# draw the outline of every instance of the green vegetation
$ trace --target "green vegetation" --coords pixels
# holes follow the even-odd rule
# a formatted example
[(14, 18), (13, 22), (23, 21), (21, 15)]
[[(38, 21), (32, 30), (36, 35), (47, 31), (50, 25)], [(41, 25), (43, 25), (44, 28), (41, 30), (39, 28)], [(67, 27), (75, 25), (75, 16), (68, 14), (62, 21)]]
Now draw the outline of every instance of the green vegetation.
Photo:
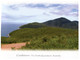
[(11, 36), (9, 37), (1, 37), (2, 40), (1, 41), (2, 44), (9, 43), (25, 42), (30, 42), (30, 44), (25, 44), (27, 45), (23, 47), (20, 49), (25, 49), (23, 50), (27, 49), (36, 50), (34, 49), (39, 50), (37, 49), (42, 50), (50, 50), (57, 49), (55, 50), (60, 49), (64, 49), (62, 50), (67, 49), (78, 49), (78, 31), (73, 29), (69, 29), (59, 28), (54, 27), (56, 28), (50, 27), (43, 27), (41, 28), (35, 28), (37, 29), (33, 28), (24, 28), (17, 30), (14, 31), (9, 34)]
[(10, 48), (13, 50), (15, 50), (15, 47)]
[[(2, 44), (7, 44), (14, 43), (25, 42), (27, 43), (26, 46), (25, 46), (20, 49), (28, 49), (35, 50), (35, 49), (39, 50), (37, 49), (42, 50), (46, 50), (61, 49), (78, 49), (78, 21), (71, 21), (63, 17), (60, 17), (62, 18), (58, 18), (53, 20), (46, 21), (48, 22), (38, 23), (36, 22), (27, 24), (25, 25), (20, 26), (19, 28), (22, 28), (17, 30), (16, 30), (12, 32), (9, 34), (11, 36), (7, 37), (1, 37), (2, 40), (1, 41)], [(12, 49), (14, 49), (13, 47)]]
[(2, 44), (6, 44), (17, 43), (17, 40), (15, 38), (9, 37), (1, 37), (1, 42)]
[(41, 23), (35, 22), (33, 23), (31, 23), (20, 26), (20, 28), (36, 28), (47, 27), (46, 25)]
[(53, 20), (50, 20), (46, 22), (42, 23), (44, 24), (51, 27), (58, 27), (65, 28), (74, 29), (78, 29), (78, 21), (71, 21), (63, 17), (58, 18)]
[(48, 27), (56, 27), (65, 28), (74, 29), (78, 29), (78, 21), (71, 21), (63, 17), (59, 18), (56, 18), (58, 19), (51, 20), (41, 23), (36, 22), (27, 24), (21, 26), (20, 28), (35, 28)]

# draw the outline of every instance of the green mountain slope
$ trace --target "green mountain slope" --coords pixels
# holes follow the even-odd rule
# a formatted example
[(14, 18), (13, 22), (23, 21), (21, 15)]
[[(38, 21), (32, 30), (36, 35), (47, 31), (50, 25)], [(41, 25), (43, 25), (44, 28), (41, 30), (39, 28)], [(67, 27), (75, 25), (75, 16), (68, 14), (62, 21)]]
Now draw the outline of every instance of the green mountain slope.
[(51, 27), (58, 27), (65, 28), (74, 29), (78, 29), (78, 21), (71, 21), (63, 17), (58, 18), (53, 20), (51, 20), (41, 23), (37, 23), (37, 22), (26, 24), (20, 27), (21, 28), (38, 28), (50, 26)]
[(67, 28), (74, 29), (78, 29), (78, 21), (71, 21), (63, 17), (55, 19), (54, 20), (50, 20), (46, 22), (42, 23), (48, 26), (57, 27)]
[(20, 28), (36, 28), (47, 27), (46, 25), (41, 23), (35, 22), (33, 23), (31, 23), (20, 26)]
[(30, 44), (25, 44), (27, 45), (21, 48), (22, 49), (32, 49), (32, 50), (36, 49), (37, 51), (37, 49), (44, 50), (46, 49), (47, 50), (62, 49), (78, 49), (78, 31), (76, 30), (70, 29), (58, 28), (49, 27), (45, 27), (41, 28), (36, 28), (38, 29), (32, 28), (24, 28), (17, 30), (14, 31), (9, 34), (11, 36), (7, 38), (2, 37), (2, 38), (1, 42), (4, 43), (5, 43), (6, 40), (6, 43), (10, 43), (25, 42), (30, 42)]
[[(39, 50), (37, 49), (42, 50), (52, 50), (57, 49), (55, 50), (59, 49), (63, 49), (64, 51), (64, 49), (68, 50), (72, 49), (76, 50), (74, 49), (78, 49), (78, 21), (71, 21), (65, 18), (61, 17), (62, 18), (59, 18), (52, 20), (47, 21), (42, 23), (38, 23), (36, 22), (23, 25), (19, 27), (20, 29), (14, 31), (9, 34), (9, 37), (1, 37), (1, 43), (4, 44), (14, 43), (25, 42), (28, 44), (26, 44), (27, 45), (21, 48), (22, 49), (26, 50), (24, 49), (36, 50), (34, 49)], [(29, 42), (31, 43), (29, 45), (28, 42)]]

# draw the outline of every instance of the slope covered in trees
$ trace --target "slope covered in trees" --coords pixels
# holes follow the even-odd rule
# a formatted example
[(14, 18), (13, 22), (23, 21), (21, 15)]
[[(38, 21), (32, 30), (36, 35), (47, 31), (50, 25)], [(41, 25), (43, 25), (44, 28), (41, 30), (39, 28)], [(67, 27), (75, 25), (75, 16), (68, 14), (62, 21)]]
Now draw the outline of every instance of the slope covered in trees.
[(67, 28), (74, 29), (78, 29), (78, 21), (71, 21), (63, 17), (55, 19), (54, 20), (50, 20), (46, 22), (42, 23), (48, 26), (57, 27)]
[(71, 21), (63, 17), (62, 17), (52, 20), (47, 21), (42, 23), (38, 23), (36, 22), (27, 24), (20, 27), (21, 28), (34, 28), (47, 27), (47, 26), (52, 27), (58, 27), (65, 28), (74, 29), (78, 29), (78, 21)]
[[(20, 26), (20, 29), (14, 31), (9, 34), (9, 37), (1, 37), (1, 43), (4, 44), (17, 43), (22, 42), (26, 42), (26, 44), (27, 42), (26, 46), (25, 46), (20, 49), (25, 49), (23, 50), (27, 49), (36, 50), (34, 49), (39, 50), (37, 49), (42, 50), (52, 50), (57, 49), (55, 50), (60, 49), (64, 49), (62, 50), (67, 49), (78, 49), (78, 21), (71, 21), (65, 18), (62, 17), (57, 19), (46, 21), (48, 22), (38, 23), (36, 22), (27, 24), (25, 25)], [(29, 41), (30, 43), (29, 45), (28, 43)]]
[(27, 45), (21, 48), (22, 49), (32, 49), (32, 50), (36, 49), (37, 50), (38, 49), (43, 50), (47, 49), (46, 50), (50, 49), (48, 50), (54, 49), (52, 50), (57, 49), (78, 49), (78, 31), (76, 30), (71, 29), (57, 28), (49, 27), (47, 27), (43, 28), (36, 28), (38, 29), (32, 28), (24, 28), (14, 31), (9, 34), (11, 36), (6, 38), (4, 37), (3, 36), (1, 42), (4, 43), (14, 43), (25, 42), (27, 42), (25, 43), (30, 42), (30, 44), (25, 44)]
[(33, 23), (31, 23), (20, 26), (19, 28), (36, 28), (47, 27), (46, 25), (41, 23), (35, 22)]

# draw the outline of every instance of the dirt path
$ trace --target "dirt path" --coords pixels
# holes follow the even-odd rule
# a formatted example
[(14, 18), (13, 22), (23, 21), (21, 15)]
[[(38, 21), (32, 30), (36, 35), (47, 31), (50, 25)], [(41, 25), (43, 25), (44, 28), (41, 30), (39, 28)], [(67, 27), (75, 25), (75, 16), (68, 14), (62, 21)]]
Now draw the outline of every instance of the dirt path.
[(21, 48), (21, 47), (26, 45), (26, 43), (15, 43), (11, 44), (2, 44), (1, 47), (2, 50), (8, 50), (17, 49)]

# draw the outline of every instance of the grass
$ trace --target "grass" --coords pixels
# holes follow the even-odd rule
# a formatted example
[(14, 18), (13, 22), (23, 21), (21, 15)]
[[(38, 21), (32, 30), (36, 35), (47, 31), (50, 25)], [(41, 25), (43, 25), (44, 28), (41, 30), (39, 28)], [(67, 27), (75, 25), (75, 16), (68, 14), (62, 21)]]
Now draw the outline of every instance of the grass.
[(15, 50), (15, 47), (10, 48), (13, 50)]
[(17, 30), (14, 31), (9, 34), (11, 36), (9, 37), (1, 37), (2, 40), (1, 41), (2, 44), (14, 43), (23, 42), (30, 42), (30, 44), (25, 44), (27, 45), (23, 47), (20, 49), (29, 50), (27, 49), (34, 50), (39, 50), (37, 49), (42, 50), (47, 50), (60, 49), (64, 49), (62, 50), (67, 49), (65, 50), (70, 49), (74, 49), (72, 50), (78, 49), (78, 30), (71, 29), (57, 28), (49, 27), (45, 27), (43, 28), (24, 28)]

